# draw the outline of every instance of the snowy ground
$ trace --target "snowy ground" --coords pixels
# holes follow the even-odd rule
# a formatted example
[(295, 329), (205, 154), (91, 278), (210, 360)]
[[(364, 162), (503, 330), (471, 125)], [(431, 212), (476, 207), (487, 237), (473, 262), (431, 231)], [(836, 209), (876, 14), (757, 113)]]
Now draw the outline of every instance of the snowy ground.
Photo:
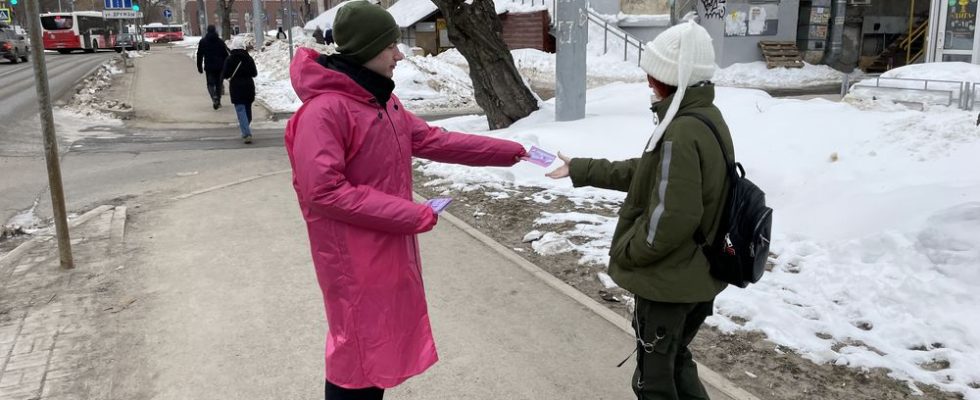
[[(480, 112), (474, 98), (472, 85), (468, 76), (468, 65), (458, 51), (451, 50), (435, 56), (414, 56), (408, 47), (402, 47), (407, 59), (398, 64), (395, 74), (396, 87), (395, 92), (407, 107), (417, 113), (434, 114), (445, 113)], [(844, 75), (826, 66), (808, 65), (801, 69), (767, 69), (763, 62), (736, 64), (718, 71), (715, 81), (718, 85), (767, 89), (797, 89), (840, 84)], [(253, 50), (259, 72), (256, 82), (258, 98), (273, 112), (293, 112), (302, 105), (292, 90), (288, 77), (289, 47), (286, 41), (273, 41), (260, 52)], [(623, 44), (611, 40), (606, 43), (597, 39), (587, 45), (588, 87), (593, 88), (613, 82), (643, 82), (646, 76), (637, 65), (635, 48), (624, 49)], [(521, 49), (512, 51), (517, 67), (532, 87), (549, 94), (554, 91), (555, 55), (531, 49)], [(334, 47), (317, 44), (300, 30), (294, 30), (294, 45), (313, 48), (323, 53), (333, 53)], [(197, 38), (192, 37), (179, 45), (193, 47)], [(592, 37), (601, 37), (601, 31), (590, 25)]]
[[(773, 249), (775, 269), (748, 290), (728, 289), (716, 301), (717, 314), (708, 321), (722, 330), (760, 330), (776, 343), (795, 349), (811, 361), (863, 368), (888, 368), (893, 377), (927, 383), (965, 394), (967, 399), (980, 399), (980, 325), (974, 317), (980, 296), (974, 289), (980, 280), (980, 176), (966, 172), (980, 169), (980, 131), (975, 126), (975, 114), (942, 107), (921, 112), (886, 106), (865, 105), (864, 109), (842, 103), (775, 99), (757, 90), (719, 88), (717, 102), (734, 132), (738, 158), (747, 168), (748, 176), (765, 189), (775, 213)], [(649, 90), (643, 84), (614, 84), (590, 91), (586, 120), (555, 123), (552, 104), (508, 129), (487, 133), (571, 155), (622, 159), (637, 156), (653, 127), (649, 113)], [(548, 189), (537, 201), (546, 202), (559, 195), (580, 203), (617, 202), (623, 194), (595, 189), (572, 189), (569, 182), (546, 179), (541, 168), (526, 163), (511, 169), (476, 169), (425, 162), (422, 172), (452, 181), (460, 189), (484, 188), (492, 196), (511, 186), (534, 186)], [(602, 216), (576, 213), (542, 215), (538, 222), (545, 236), (533, 246), (539, 253), (579, 251), (582, 263), (605, 263), (615, 221)], [(486, 122), (477, 117), (462, 117), (442, 122), (446, 128), (485, 132)], [(577, 223), (571, 231), (548, 232), (548, 226), (569, 221)]]

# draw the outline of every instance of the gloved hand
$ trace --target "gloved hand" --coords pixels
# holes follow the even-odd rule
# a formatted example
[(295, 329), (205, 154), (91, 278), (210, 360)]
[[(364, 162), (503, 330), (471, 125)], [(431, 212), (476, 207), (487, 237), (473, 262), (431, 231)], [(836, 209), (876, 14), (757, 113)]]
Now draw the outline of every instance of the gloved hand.
[(203, 68), (199, 66), (198, 69), (199, 73), (201, 74), (205, 73), (204, 72)]

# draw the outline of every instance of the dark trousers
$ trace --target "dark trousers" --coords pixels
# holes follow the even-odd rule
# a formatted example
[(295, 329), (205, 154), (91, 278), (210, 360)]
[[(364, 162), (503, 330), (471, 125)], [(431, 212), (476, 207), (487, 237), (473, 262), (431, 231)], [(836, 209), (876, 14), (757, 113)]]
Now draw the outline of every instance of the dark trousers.
[(223, 94), (223, 81), (221, 77), (221, 70), (205, 70), (208, 91), (212, 101), (216, 104), (220, 104), (220, 99)]
[(666, 303), (652, 301), (636, 296), (636, 310), (633, 322), (633, 326), (637, 334), (637, 365), (632, 382), (633, 390), (639, 400), (705, 400), (710, 399), (698, 377), (697, 369), (688, 346), (694, 338), (706, 317), (712, 314), (713, 302), (691, 303)]
[(333, 384), (329, 381), (325, 381), (325, 400), (383, 400), (384, 390), (380, 388), (347, 389)]

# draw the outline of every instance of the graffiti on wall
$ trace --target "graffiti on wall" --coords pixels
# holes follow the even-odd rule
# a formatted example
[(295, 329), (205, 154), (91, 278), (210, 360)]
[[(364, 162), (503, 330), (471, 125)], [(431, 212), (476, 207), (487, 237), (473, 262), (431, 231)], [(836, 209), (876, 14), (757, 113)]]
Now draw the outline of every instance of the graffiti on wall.
[(703, 18), (708, 19), (719, 19), (724, 18), (725, 14), (725, 6), (726, 0), (701, 0), (701, 4), (704, 10), (703, 14)]

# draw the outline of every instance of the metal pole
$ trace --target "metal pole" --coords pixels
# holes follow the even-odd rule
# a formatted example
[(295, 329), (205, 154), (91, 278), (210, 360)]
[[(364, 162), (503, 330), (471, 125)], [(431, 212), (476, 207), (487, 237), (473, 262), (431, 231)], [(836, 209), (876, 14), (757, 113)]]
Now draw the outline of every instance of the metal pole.
[(28, 26), (30, 31), (32, 60), (35, 73), (35, 83), (38, 100), (50, 190), (60, 257), (61, 268), (70, 269), (74, 268), (64, 195), (61, 174), (58, 145), (53, 118), (51, 101), (39, 18), (40, 8), (38, 1), (28, 1)]
[(289, 46), (290, 64), (292, 62), (293, 56), (293, 37), (292, 33), (293, 25), (293, 17), (292, 0), (287, 0), (288, 12), (287, 20), (288, 28), (288, 32), (287, 34)]
[(62, 8), (62, 4), (61, 0), (58, 0), (58, 2), (59, 12), (63, 12)]
[(208, 0), (199, 0), (203, 10), (205, 28), (202, 28), (202, 36), (206, 33), (206, 28), (209, 24), (208, 15), (207, 4), (206, 4)]
[(586, 53), (587, 29), (586, 0), (560, 0), (555, 13), (556, 27), (556, 94), (555, 101), (557, 121), (571, 121), (584, 118), (585, 114), (586, 92)]
[(263, 20), (264, 10), (262, 6), (261, 0), (252, 0), (253, 10), (253, 35), (255, 42), (254, 47), (257, 49), (261, 49), (264, 44), (264, 29)]

